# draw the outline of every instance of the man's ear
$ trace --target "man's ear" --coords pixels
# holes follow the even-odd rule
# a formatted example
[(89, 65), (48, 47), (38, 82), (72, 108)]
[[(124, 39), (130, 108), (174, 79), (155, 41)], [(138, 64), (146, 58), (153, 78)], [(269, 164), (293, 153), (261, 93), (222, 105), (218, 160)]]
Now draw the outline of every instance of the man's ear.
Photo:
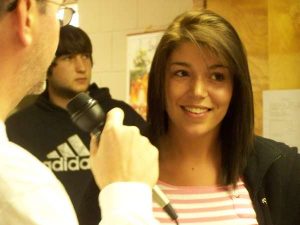
[(34, 13), (32, 0), (19, 0), (19, 2), (17, 6), (15, 11), (16, 15), (16, 24), (17, 34), (20, 41), (24, 46), (27, 46), (31, 44), (32, 40), (32, 29)]

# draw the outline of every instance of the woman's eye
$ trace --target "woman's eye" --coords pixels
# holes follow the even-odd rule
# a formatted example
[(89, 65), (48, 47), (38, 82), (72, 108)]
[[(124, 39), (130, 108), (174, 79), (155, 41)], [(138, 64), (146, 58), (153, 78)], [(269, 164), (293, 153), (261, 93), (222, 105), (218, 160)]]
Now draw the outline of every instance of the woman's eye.
[(211, 77), (213, 80), (218, 81), (223, 81), (225, 78), (224, 74), (220, 73), (213, 73)]
[(177, 70), (179, 71), (175, 71), (175, 75), (179, 76), (180, 77), (188, 76), (188, 72), (183, 70)]

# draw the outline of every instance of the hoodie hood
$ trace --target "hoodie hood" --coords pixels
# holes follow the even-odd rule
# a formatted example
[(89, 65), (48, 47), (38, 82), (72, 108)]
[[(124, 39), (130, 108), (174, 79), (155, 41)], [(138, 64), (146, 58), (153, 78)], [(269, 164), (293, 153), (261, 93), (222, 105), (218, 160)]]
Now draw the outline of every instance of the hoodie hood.
[[(112, 99), (111, 95), (109, 91), (109, 88), (106, 87), (100, 88), (94, 83), (93, 83), (89, 86), (88, 90), (88, 94), (93, 98), (98, 99), (99, 103)], [(39, 95), (36, 101), (37, 106), (41, 107), (48, 111), (57, 111), (66, 112), (66, 110), (62, 108), (55, 105), (50, 101), (48, 91), (46, 90), (40, 95)]]

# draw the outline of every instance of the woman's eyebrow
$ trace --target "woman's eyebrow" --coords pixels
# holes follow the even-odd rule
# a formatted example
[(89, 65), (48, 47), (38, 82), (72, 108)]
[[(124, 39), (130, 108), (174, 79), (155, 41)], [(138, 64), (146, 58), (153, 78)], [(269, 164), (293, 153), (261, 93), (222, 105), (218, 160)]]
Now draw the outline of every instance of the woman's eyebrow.
[(188, 67), (192, 67), (191, 66), (189, 63), (177, 61), (173, 61), (175, 62), (172, 62), (168, 65), (171, 66), (176, 65)]
[(223, 64), (214, 64), (209, 66), (210, 69), (223, 68), (227, 68), (229, 67)]

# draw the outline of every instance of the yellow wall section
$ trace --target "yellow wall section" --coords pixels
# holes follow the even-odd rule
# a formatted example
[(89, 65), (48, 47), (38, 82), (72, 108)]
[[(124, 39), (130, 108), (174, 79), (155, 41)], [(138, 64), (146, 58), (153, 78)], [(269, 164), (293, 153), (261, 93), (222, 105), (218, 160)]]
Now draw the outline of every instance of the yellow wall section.
[(283, 1), (273, 0), (269, 0), (269, 17), (268, 19), (269, 25), (269, 85), (270, 89), (300, 89), (300, 0), (287, 0)]
[(245, 46), (247, 52), (252, 82), (253, 86), (255, 110), (255, 130), (256, 134), (262, 134), (262, 91), (270, 89), (300, 89), (300, 0), (288, 0), (284, 1), (276, 0), (207, 0), (207, 8), (216, 12), (228, 19), (234, 26), (238, 32)]

